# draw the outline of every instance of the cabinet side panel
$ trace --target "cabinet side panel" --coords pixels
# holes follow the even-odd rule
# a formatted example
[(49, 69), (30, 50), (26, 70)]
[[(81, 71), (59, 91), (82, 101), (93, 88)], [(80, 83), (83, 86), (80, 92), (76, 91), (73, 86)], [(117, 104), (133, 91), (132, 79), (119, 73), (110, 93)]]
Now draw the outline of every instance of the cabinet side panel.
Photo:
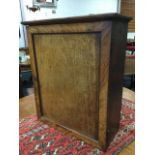
[(98, 139), (98, 92), (99, 64), (99, 47), (100, 33), (82, 33), (80, 34), (35, 34), (34, 37), (35, 54), (38, 71), (39, 82), (41, 101), (42, 111), (42, 115), (55, 122), (58, 122), (59, 124), (71, 129), (75, 130), (83, 134), (96, 140)]
[(108, 104), (107, 111), (108, 109), (107, 116), (107, 145), (111, 142), (115, 135), (118, 130), (119, 126), (120, 118), (120, 113), (122, 102), (122, 93), (123, 81), (123, 77), (125, 58), (125, 50), (126, 46), (127, 34), (128, 23), (127, 22), (123, 22), (115, 21), (117, 22), (113, 22), (112, 27), (111, 43), (110, 56), (109, 76), (109, 80), (108, 97)]

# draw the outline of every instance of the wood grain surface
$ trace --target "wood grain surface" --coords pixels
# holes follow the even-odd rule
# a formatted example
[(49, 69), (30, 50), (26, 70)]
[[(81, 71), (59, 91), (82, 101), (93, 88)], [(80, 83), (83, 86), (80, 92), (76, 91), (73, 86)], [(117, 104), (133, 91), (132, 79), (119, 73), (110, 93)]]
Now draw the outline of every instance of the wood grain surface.
[(71, 34), (39, 35), (35, 35), (34, 40), (36, 59), (36, 64), (38, 68), (38, 77), (40, 82), (40, 89), (42, 109), (42, 115), (60, 124), (69, 128), (74, 129), (97, 140), (98, 132), (98, 87), (99, 83), (98, 79), (99, 73), (99, 46), (100, 34), (98, 33), (90, 34)]

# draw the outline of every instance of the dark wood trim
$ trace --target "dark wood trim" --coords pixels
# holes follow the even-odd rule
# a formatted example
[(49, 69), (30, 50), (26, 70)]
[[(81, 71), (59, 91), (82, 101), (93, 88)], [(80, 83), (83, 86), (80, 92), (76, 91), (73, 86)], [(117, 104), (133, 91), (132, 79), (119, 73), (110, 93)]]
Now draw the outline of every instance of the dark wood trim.
[[(112, 139), (113, 139), (119, 128), (120, 117), (121, 105), (123, 82), (124, 69), (125, 59), (125, 53), (127, 37), (127, 33), (128, 23), (123, 23), (118, 21), (114, 21), (112, 24), (111, 39), (110, 51), (109, 74), (108, 94), (107, 113), (107, 130), (106, 145), (105, 149), (109, 145)], [(119, 57), (119, 61), (118, 59)]]
[(132, 19), (131, 17), (123, 16), (117, 13), (112, 13), (108, 14), (101, 14), (97, 15), (81, 16), (73, 17), (63, 18), (51, 19), (41, 20), (29, 21), (25, 21), (21, 22), (21, 24), (26, 25), (32, 26), (39, 25), (57, 24), (70, 23), (74, 23), (81, 22), (79, 23), (88, 22), (102, 21), (109, 20), (119, 20), (127, 22), (131, 20)]

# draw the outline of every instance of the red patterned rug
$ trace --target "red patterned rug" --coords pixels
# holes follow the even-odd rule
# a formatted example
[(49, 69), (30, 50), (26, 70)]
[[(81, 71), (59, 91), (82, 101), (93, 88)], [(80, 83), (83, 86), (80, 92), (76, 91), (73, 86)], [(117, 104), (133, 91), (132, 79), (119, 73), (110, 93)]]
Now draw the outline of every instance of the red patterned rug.
[(82, 141), (78, 140), (73, 137), (66, 135), (62, 132), (52, 127), (50, 127), (46, 124), (38, 120), (36, 116), (30, 116), (20, 120), (19, 129), (19, 141), (20, 155), (114, 155), (118, 154), (121, 150), (131, 143), (134, 139), (134, 130), (135, 128), (134, 123), (135, 113), (134, 109), (135, 107), (134, 102), (129, 101), (123, 98), (122, 102), (121, 119), (120, 126), (119, 130), (114, 139), (107, 150), (107, 152), (104, 152)]

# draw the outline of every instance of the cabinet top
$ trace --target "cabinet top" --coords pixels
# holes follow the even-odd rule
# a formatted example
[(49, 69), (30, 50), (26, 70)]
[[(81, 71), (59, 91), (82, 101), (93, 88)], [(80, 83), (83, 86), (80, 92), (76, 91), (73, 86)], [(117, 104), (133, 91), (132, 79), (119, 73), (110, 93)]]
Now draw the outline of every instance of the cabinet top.
[(117, 13), (111, 13), (107, 14), (100, 14), (96, 15), (80, 16), (75, 17), (59, 18), (47, 19), (41, 20), (25, 21), (21, 22), (21, 24), (26, 25), (32, 26), (39, 25), (57, 24), (74, 23), (88, 22), (103, 21), (109, 20), (113, 21), (116, 20), (128, 22), (133, 18), (130, 17), (121, 15)]

